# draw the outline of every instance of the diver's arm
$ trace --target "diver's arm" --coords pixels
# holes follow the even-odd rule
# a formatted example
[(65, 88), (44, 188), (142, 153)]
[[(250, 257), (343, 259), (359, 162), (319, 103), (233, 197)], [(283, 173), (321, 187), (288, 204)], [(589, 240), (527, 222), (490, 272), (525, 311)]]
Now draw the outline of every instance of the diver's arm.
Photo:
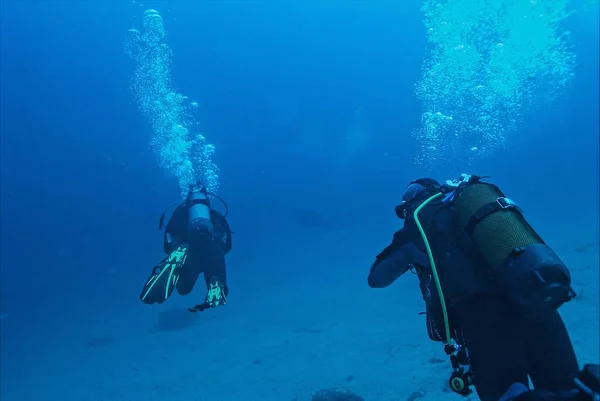
[(368, 285), (372, 288), (383, 288), (388, 286), (408, 270), (411, 264), (415, 262), (414, 251), (417, 250), (413, 243), (410, 241), (404, 229), (402, 229), (394, 234), (393, 242), (376, 256), (376, 260), (371, 267), (368, 279)]
[(227, 254), (232, 248), (232, 234), (231, 229), (227, 220), (225, 216), (217, 210), (211, 209), (211, 220), (214, 226), (216, 238), (218, 239), (218, 243), (222, 246), (224, 253)]

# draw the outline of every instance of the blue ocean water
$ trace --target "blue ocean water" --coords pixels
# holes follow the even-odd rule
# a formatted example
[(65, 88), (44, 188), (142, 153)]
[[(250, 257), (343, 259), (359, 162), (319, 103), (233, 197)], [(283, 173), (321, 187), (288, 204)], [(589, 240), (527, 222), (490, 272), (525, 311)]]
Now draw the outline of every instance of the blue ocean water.
[[(454, 178), (464, 171), (488, 176), (524, 208), (528, 220), (569, 266), (578, 298), (561, 308), (581, 362), (599, 362), (599, 244), (598, 3), (555, 1), (364, 2), (160, 1), (6, 1), (1, 4), (1, 144), (0, 397), (3, 401), (156, 400), (308, 400), (320, 389), (343, 387), (369, 400), (458, 399), (444, 388), (449, 370), (441, 346), (427, 340), (417, 279), (408, 274), (386, 290), (370, 290), (365, 282), (371, 263), (401, 224), (393, 212), (406, 184), (417, 177)], [(178, 201), (192, 174), (201, 175), (229, 204), (235, 247), (227, 257), (230, 290), (229, 305), (192, 316), (186, 308), (203, 300), (204, 288), (150, 307), (138, 300), (142, 284), (162, 256), (162, 233), (157, 230), (159, 216), (168, 204)]]

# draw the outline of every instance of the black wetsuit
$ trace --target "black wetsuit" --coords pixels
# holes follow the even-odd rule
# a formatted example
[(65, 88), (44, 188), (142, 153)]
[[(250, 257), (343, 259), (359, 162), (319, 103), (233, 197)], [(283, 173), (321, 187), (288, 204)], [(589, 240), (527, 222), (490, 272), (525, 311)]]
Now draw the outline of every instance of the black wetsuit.
[(212, 240), (192, 242), (188, 235), (188, 210), (186, 206), (180, 205), (174, 211), (166, 227), (164, 237), (164, 250), (166, 254), (171, 253), (178, 245), (186, 243), (190, 245), (188, 258), (180, 272), (180, 278), (176, 285), (177, 292), (181, 295), (186, 295), (191, 292), (200, 274), (204, 273), (205, 282), (208, 290), (211, 279), (215, 278), (224, 285), (224, 290), (226, 297), (228, 292), (225, 256), (232, 248), (230, 227), (225, 217), (220, 213), (211, 209), (211, 219), (214, 229), (214, 234)]
[[(529, 317), (512, 305), (498, 288), (477, 251), (458, 231), (453, 210), (446, 206), (426, 206), (418, 215), (430, 243), (447, 306), (452, 337), (467, 348), (476, 391), (482, 401), (497, 401), (512, 383), (520, 382), (528, 386), (528, 375), (536, 388), (557, 391), (573, 388), (571, 376), (579, 371), (578, 365), (568, 333), (558, 311), (547, 312), (536, 317)], [(427, 312), (427, 327), (430, 338), (435, 341), (442, 341), (445, 337), (441, 307), (422, 238), (410, 212), (403, 228), (394, 234), (392, 243), (378, 255), (368, 277), (369, 286), (375, 288), (387, 287), (400, 276), (410, 269), (417, 273)]]

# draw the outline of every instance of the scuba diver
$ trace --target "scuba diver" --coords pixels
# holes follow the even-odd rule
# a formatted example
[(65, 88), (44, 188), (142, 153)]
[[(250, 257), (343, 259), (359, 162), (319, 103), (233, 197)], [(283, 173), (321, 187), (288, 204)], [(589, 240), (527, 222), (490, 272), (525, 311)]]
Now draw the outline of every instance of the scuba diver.
[[(390, 245), (377, 255), (368, 277), (368, 285), (372, 288), (385, 288), (408, 271), (417, 274), (426, 309), (426, 329), (431, 340), (443, 342), (453, 370), (449, 382), (452, 391), (464, 396), (470, 395), (472, 385), (482, 401), (599, 400), (599, 395), (598, 365), (588, 365), (580, 371), (568, 332), (557, 309), (575, 296), (568, 268), (524, 219), (521, 209), (496, 186), (483, 181), (484, 177), (462, 174), (459, 179), (446, 181), (444, 185), (431, 178), (418, 179), (407, 186), (400, 204), (395, 208), (396, 216), (405, 221), (403, 228), (395, 233)], [(529, 379), (533, 384), (534, 390), (528, 389)]]
[[(172, 293), (175, 288), (180, 295), (186, 295), (191, 292), (200, 274), (204, 273), (207, 292), (204, 302), (189, 309), (190, 312), (197, 312), (213, 307), (225, 305), (229, 291), (227, 284), (225, 255), (232, 249), (231, 231), (226, 218), (228, 211), (227, 204), (218, 196), (210, 192), (199, 182), (191, 186), (184, 203), (169, 205), (161, 217), (159, 223), (159, 230), (163, 229), (166, 212), (173, 206), (177, 205), (165, 227), (163, 245), (164, 251), (167, 255), (159, 264), (154, 267), (150, 276), (144, 285), (140, 298), (146, 304), (163, 303)], [(225, 207), (225, 214), (221, 213), (212, 208), (210, 197), (217, 198)]]

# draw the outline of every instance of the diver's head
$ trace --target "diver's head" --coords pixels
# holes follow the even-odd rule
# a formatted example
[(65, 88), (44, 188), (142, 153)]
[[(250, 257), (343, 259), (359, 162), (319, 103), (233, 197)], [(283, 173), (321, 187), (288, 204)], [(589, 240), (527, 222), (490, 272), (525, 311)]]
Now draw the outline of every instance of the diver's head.
[(430, 196), (440, 191), (440, 185), (438, 181), (430, 178), (422, 178), (411, 182), (406, 188), (402, 196), (402, 200), (395, 208), (396, 215), (401, 219), (405, 219), (407, 217), (409, 210), (415, 207)]

